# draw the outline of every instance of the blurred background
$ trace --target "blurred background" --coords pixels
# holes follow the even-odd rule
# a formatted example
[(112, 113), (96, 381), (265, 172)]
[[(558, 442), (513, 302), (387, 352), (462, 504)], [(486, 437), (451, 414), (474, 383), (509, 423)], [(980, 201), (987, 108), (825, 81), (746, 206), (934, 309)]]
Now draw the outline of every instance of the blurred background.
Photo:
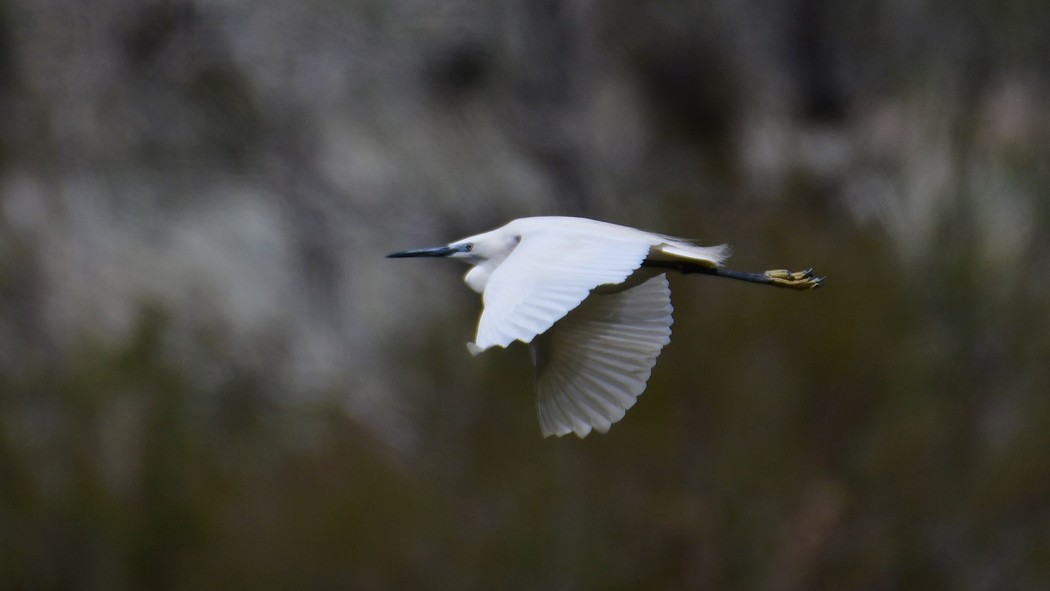
[[(0, 0), (0, 589), (1050, 589), (1050, 3), (1034, 0), (485, 1)], [(731, 269), (815, 268), (829, 279), (820, 291), (798, 293), (703, 277), (674, 277), (675, 331), (639, 404), (608, 435), (543, 440), (538, 429), (526, 348), (468, 355), (480, 305), (455, 262), (386, 260), (391, 251), (441, 244), (527, 215), (585, 215), (734, 247)]]

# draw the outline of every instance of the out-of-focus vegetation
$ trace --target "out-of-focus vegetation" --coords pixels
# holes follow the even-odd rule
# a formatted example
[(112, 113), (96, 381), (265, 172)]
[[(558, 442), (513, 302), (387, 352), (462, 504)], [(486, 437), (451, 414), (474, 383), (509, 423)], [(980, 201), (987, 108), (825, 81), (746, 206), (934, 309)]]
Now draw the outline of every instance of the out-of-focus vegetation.
[[(750, 0), (746, 2), (355, 1), (272, 2), (0, 0), (0, 589), (1044, 589), (1050, 586), (1050, 249), (1050, 8), (1048, 2)], [(480, 306), (452, 263), (384, 260), (387, 251), (437, 244), (536, 213), (584, 215), (734, 245), (733, 269), (813, 266), (829, 278), (822, 291), (795, 294), (707, 278), (673, 278), (676, 328), (643, 398), (609, 435), (543, 441), (536, 423), (526, 350), (519, 346), (473, 358), (465, 351)]]

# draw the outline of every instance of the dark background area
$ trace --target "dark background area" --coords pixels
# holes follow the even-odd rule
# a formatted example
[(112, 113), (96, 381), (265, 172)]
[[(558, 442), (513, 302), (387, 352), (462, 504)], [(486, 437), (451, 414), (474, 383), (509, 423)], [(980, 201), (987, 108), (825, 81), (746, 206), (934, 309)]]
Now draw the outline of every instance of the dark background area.
[[(0, 589), (1047, 589), (1050, 574), (1050, 4), (1040, 1), (749, 0), (742, 2), (371, 1), (0, 0)], [(793, 293), (704, 277), (672, 277), (675, 331), (640, 401), (608, 435), (543, 440), (538, 430), (526, 348), (467, 354), (480, 305), (455, 262), (386, 260), (386, 252), (445, 243), (530, 214), (586, 216), (734, 246), (731, 269), (815, 268), (829, 279), (819, 292)]]

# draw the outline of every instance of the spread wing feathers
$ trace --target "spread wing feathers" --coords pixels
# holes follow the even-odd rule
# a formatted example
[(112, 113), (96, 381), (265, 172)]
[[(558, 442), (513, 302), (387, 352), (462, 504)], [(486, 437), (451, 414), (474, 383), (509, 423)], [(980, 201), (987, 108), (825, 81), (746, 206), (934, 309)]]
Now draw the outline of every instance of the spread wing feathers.
[(593, 294), (586, 301), (534, 341), (532, 347), (537, 374), (538, 414), (544, 436), (561, 436), (574, 431), (581, 439), (593, 429), (603, 433), (622, 418), (643, 391), (662, 348), (671, 340), (672, 308), (667, 277), (661, 274), (638, 286), (615, 294)]
[(628, 240), (582, 235), (566, 235), (534, 233), (525, 236), (511, 253), (492, 273), (483, 293), (483, 308), (474, 345), (469, 348), (474, 354), (494, 346), (507, 346), (516, 339), (528, 343), (581, 303), (593, 289), (601, 285), (621, 283), (642, 264), (652, 244), (641, 239)]

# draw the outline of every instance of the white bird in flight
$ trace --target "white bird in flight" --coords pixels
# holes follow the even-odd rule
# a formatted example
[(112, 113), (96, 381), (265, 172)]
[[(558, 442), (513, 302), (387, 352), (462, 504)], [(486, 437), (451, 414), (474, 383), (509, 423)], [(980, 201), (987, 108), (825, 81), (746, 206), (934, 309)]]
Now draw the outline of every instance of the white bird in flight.
[(661, 349), (669, 343), (673, 312), (666, 272), (699, 273), (794, 289), (813, 289), (824, 281), (810, 270), (795, 272), (776, 270), (753, 273), (732, 271), (721, 267), (729, 252), (728, 245), (700, 246), (693, 241), (584, 218), (564, 217), (531, 217), (514, 220), (502, 227), (438, 247), (396, 252), (387, 257), (443, 257), (459, 259), (473, 266), (463, 278), (469, 287), (482, 295), (483, 307), (474, 342), (467, 345), (474, 356), (494, 346), (506, 347), (516, 340), (531, 345), (536, 374), (539, 422), (544, 436), (574, 434), (581, 438), (595, 430), (604, 433), (630, 409), (644, 390)]

